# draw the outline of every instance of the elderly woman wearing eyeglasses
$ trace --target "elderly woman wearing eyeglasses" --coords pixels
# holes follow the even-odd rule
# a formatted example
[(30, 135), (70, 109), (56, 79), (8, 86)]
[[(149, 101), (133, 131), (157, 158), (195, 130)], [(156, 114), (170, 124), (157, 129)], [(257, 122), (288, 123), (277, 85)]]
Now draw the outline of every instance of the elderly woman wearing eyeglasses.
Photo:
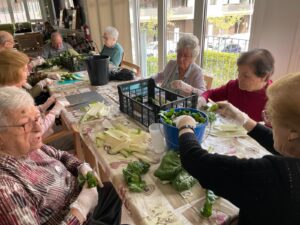
[(300, 220), (300, 124), (300, 109), (299, 105), (300, 93), (300, 72), (296, 74), (291, 74), (287, 75), (273, 83), (267, 90), (267, 95), (268, 99), (266, 107), (266, 111), (272, 126), (271, 129), (260, 124), (238, 109), (228, 102), (219, 102), (219, 113), (236, 124), (243, 126), (248, 131), (248, 135), (253, 138), (261, 145), (275, 155), (267, 155), (261, 158), (255, 159), (242, 159), (232, 156), (227, 156), (209, 153), (201, 147), (196, 139), (192, 129), (196, 124), (193, 118), (186, 116), (179, 119), (177, 127), (181, 130), (179, 134), (180, 144), (180, 153), (183, 166), (189, 173), (197, 179), (204, 188), (214, 191), (216, 195), (226, 198), (240, 208), (239, 225), (253, 224), (258, 225), (272, 224), (273, 225), (298, 225)]
[(153, 76), (154, 79), (157, 84), (161, 84), (161, 87), (174, 91), (178, 92), (178, 90), (182, 94), (190, 95), (196, 91), (199, 95), (206, 90), (204, 79), (201, 68), (195, 63), (195, 60), (198, 55), (200, 50), (199, 45), (199, 41), (197, 37), (193, 35), (183, 35), (179, 40), (177, 44), (177, 60), (170, 60), (162, 72), (159, 72), (157, 75)]
[(85, 175), (92, 170), (88, 164), (84, 163), (66, 152), (57, 150), (49, 146), (42, 144), (42, 136), (41, 119), (39, 111), (35, 107), (32, 97), (25, 91), (16, 87), (0, 87), (0, 187), (0, 224), (21, 225), (38, 224), (59, 225), (64, 224), (71, 225), (88, 224), (119, 225), (121, 214), (121, 202), (113, 188), (109, 183), (105, 183), (103, 188), (88, 188), (86, 183), (81, 189), (77, 177), (80, 174)]

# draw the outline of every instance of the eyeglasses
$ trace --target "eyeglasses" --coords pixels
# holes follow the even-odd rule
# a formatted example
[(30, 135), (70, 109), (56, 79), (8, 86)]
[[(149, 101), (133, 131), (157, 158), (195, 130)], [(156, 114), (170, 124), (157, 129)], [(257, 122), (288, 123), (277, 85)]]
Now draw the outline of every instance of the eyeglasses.
[(183, 57), (184, 58), (191, 58), (194, 56), (185, 54), (177, 53), (177, 57), (179, 58)]
[(43, 117), (39, 116), (34, 120), (29, 120), (28, 122), (21, 125), (17, 125), (5, 126), (0, 126), (1, 127), (5, 128), (14, 127), (23, 127), (25, 133), (30, 133), (28, 132), (32, 131), (33, 127), (38, 124), (41, 125), (42, 118)]

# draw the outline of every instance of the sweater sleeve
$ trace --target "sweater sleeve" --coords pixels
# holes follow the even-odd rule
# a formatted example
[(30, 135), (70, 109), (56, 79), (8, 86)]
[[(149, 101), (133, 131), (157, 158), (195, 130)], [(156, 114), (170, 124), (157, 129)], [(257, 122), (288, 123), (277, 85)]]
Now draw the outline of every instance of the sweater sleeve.
[(42, 125), (42, 132), (44, 135), (46, 131), (54, 125), (55, 119), (55, 115), (51, 114), (53, 113), (49, 113), (44, 117)]
[(34, 98), (35, 98), (40, 95), (43, 90), (39, 85), (36, 85), (30, 89), (27, 89), (28, 93), (30, 93), (30, 95)]
[(83, 163), (83, 162), (74, 156), (70, 154), (65, 151), (61, 151), (57, 150), (51, 146), (43, 145), (41, 149), (43, 151), (50, 156), (62, 162), (69, 172), (71, 172), (73, 176), (78, 176), (78, 171), (77, 169), (79, 165)]
[[(8, 224), (15, 225), (37, 225), (41, 224), (38, 212), (37, 204), (33, 200), (33, 196), (29, 196), (27, 192), (25, 191), (23, 187), (13, 180), (7, 177), (0, 180), (1, 184), (0, 189), (0, 205), (4, 207), (0, 207), (0, 225), (4, 225)], [(58, 224), (62, 225), (79, 225), (80, 223), (78, 219), (70, 213), (64, 218), (65, 219)]]
[(213, 100), (214, 101), (222, 101), (227, 100), (228, 96), (228, 91), (227, 93), (228, 87), (228, 82), (227, 84), (215, 89), (212, 89), (208, 90), (202, 94), (202, 98), (203, 96), (206, 100), (207, 102), (208, 98), (209, 98)]
[(240, 159), (234, 156), (228, 156), (216, 154), (210, 154), (205, 150), (203, 150), (196, 139), (194, 134), (190, 133), (185, 133), (179, 138), (181, 161), (183, 166), (191, 175), (197, 179), (204, 188), (214, 191), (216, 195), (226, 198), (238, 207), (247, 207), (248, 204), (256, 204), (262, 199), (271, 199), (278, 194), (282, 192), (281, 183), (280, 174), (274, 167), (272, 161), (267, 157), (276, 157), (274, 156), (267, 156), (260, 159)]
[(278, 155), (280, 154), (274, 149), (274, 145), (273, 134), (271, 129), (258, 123), (257, 124), (248, 134), (248, 135), (254, 139), (262, 146), (266, 149), (273, 154)]

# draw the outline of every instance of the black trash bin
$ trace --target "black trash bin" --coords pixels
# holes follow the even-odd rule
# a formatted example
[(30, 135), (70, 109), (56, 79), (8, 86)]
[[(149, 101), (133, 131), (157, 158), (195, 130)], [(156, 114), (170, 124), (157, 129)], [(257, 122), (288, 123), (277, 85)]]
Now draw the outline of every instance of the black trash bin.
[(104, 85), (108, 83), (109, 79), (109, 56), (95, 55), (96, 56), (91, 56), (86, 59), (87, 69), (91, 85), (96, 86), (100, 85)]

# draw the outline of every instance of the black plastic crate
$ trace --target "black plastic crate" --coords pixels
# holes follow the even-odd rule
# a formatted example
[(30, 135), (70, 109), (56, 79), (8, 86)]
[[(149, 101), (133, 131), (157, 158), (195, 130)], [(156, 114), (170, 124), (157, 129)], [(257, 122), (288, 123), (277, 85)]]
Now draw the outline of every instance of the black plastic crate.
[(145, 80), (136, 81), (124, 84), (118, 85), (118, 89), (120, 106), (120, 110), (147, 127), (153, 123), (159, 122), (159, 111), (171, 108), (187, 108), (196, 108), (197, 104), (198, 97), (197, 95), (193, 95), (186, 97), (160, 87), (156, 86), (155, 81), (150, 78)]

